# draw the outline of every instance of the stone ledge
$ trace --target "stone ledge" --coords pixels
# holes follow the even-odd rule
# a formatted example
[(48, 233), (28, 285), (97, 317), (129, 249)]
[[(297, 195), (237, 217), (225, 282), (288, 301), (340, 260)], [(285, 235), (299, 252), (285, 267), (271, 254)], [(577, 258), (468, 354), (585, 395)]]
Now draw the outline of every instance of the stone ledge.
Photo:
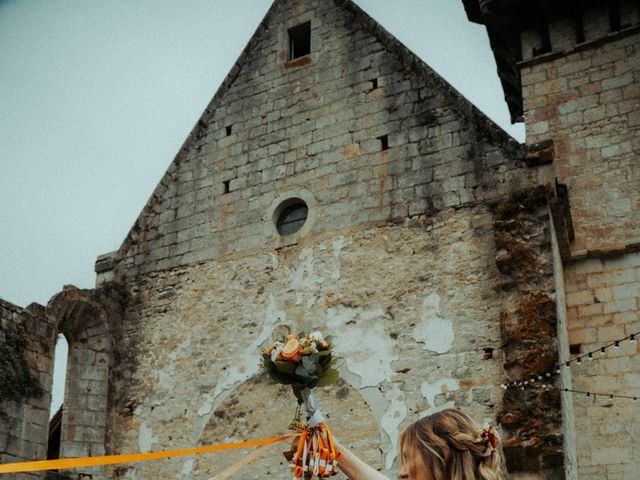
[(603, 44), (630, 36), (640, 32), (640, 25), (635, 25), (630, 27), (611, 33), (601, 37), (578, 44), (571, 48), (563, 50), (550, 52), (533, 58), (528, 60), (521, 61), (516, 63), (517, 67), (522, 68), (534, 66), (572, 54), (577, 53), (597, 47)]
[(603, 259), (622, 256), (631, 253), (635, 253), (640, 251), (640, 242), (628, 244), (627, 245), (621, 244), (611, 244), (599, 249), (586, 250), (579, 250), (572, 253), (570, 258), (565, 261), (569, 264), (589, 259)]

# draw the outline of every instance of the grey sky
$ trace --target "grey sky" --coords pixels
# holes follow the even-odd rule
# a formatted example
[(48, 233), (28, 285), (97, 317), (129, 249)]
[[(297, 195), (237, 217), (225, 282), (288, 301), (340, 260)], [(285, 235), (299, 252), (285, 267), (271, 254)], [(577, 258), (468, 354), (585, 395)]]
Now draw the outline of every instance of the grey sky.
[[(109, 1), (67, 0), (0, 0), (0, 241), (0, 297), (24, 307), (33, 301), (44, 304), (67, 283), (89, 289), (94, 283), (93, 265), (97, 255), (117, 249), (169, 164), (271, 4), (271, 0), (113, 0)], [(524, 138), (522, 125), (511, 126), (484, 27), (468, 23), (460, 0), (355, 0), (359, 5), (489, 116), (521, 142)]]

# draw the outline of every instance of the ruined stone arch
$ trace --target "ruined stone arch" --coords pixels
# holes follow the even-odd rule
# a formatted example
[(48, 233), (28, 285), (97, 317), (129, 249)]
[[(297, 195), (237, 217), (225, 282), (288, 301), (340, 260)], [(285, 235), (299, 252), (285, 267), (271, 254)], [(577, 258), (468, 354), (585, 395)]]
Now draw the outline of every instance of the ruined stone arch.
[[(289, 385), (273, 385), (264, 374), (257, 374), (235, 387), (215, 409), (203, 431), (199, 444), (206, 445), (264, 438), (290, 433), (287, 428), (295, 413), (296, 399)], [(320, 409), (325, 415), (335, 434), (346, 446), (354, 448), (371, 465), (383, 465), (382, 454), (379, 447), (381, 442), (379, 422), (358, 389), (342, 379), (335, 385), (315, 390)], [(282, 453), (291, 446), (286, 440), (269, 448), (266, 453), (244, 468), (238, 477), (248, 480), (286, 477), (289, 473), (287, 462)], [(250, 453), (250, 450), (237, 450), (220, 454), (200, 455), (196, 457), (191, 479), (208, 479), (221, 472)]]
[[(109, 289), (91, 290), (83, 290), (68, 285), (52, 298), (47, 305), (47, 313), (54, 330), (54, 339), (59, 334), (64, 334), (69, 346), (62, 420), (60, 454), (61, 458), (104, 455), (107, 432), (107, 406), (109, 371), (112, 357), (111, 334), (110, 326), (120, 314), (120, 303)], [(101, 469), (92, 469), (91, 473), (94, 480), (104, 478)]]

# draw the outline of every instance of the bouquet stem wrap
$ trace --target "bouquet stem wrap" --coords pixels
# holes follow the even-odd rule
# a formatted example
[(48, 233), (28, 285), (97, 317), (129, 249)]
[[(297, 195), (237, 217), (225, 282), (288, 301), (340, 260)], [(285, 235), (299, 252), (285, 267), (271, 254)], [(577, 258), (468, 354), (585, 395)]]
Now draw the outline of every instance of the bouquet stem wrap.
[(337, 463), (340, 457), (340, 453), (336, 451), (332, 434), (327, 424), (321, 422), (313, 426), (305, 425), (300, 428), (300, 435), (295, 454), (291, 465), (294, 475), (294, 480), (321, 478), (325, 478), (338, 474), (338, 468)]
[(301, 395), (307, 419), (307, 425), (310, 427), (314, 427), (320, 423), (324, 422), (325, 418), (319, 409), (317, 403), (317, 401), (311, 389), (306, 388), (301, 391)]

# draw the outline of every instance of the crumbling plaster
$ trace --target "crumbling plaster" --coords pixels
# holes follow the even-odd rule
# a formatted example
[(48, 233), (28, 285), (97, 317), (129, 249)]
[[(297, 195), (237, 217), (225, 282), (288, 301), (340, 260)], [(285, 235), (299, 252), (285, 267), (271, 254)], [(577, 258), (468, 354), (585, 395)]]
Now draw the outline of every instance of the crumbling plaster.
[[(136, 367), (123, 382), (122, 401), (135, 406), (129, 414), (116, 419), (122, 425), (132, 421), (140, 429), (114, 428), (120, 449), (157, 449), (202, 443), (203, 439), (222, 441), (236, 439), (205, 432), (219, 419), (225, 404), (241, 405), (245, 411), (263, 409), (265, 398), (238, 396), (241, 391), (259, 386), (265, 397), (286, 396), (289, 409), (278, 413), (265, 409), (275, 421), (256, 418), (254, 428), (273, 434), (284, 429), (293, 410), (293, 394), (276, 386), (261, 385), (258, 352), (274, 338), (289, 331), (319, 329), (333, 335), (344, 385), (325, 388), (325, 396), (333, 397), (332, 404), (320, 404), (331, 416), (366, 405), (366, 423), (376, 426), (374, 436), (362, 438), (363, 432), (347, 422), (334, 424), (338, 436), (374, 449), (379, 445), (386, 457), (377, 461), (384, 470), (393, 470), (399, 430), (406, 421), (451, 405), (466, 406), (484, 419), (502, 395), (496, 378), (502, 378), (500, 359), (483, 360), (483, 347), (499, 345), (498, 315), (500, 308), (493, 290), (497, 275), (493, 252), (485, 246), (492, 243), (492, 215), (486, 208), (447, 210), (432, 218), (415, 218), (400, 224), (342, 233), (333, 237), (271, 252), (203, 263), (194, 267), (148, 275), (142, 279), (138, 295), (132, 298), (128, 313), (137, 333), (125, 340), (137, 344)], [(194, 461), (179, 461), (169, 467), (180, 478), (190, 478)], [(157, 467), (152, 464), (135, 466), (141, 478), (151, 476)], [(424, 327), (435, 323), (441, 328), (428, 335)]]

